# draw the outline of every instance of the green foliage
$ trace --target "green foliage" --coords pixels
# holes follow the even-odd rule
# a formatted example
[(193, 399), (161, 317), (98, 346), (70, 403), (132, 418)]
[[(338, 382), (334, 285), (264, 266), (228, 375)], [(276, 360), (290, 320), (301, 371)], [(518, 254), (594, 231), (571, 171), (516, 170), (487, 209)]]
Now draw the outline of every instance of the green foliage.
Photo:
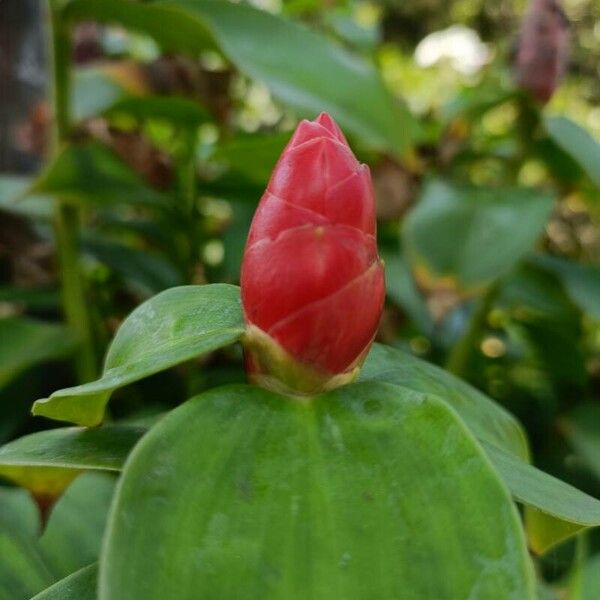
[[(364, 383), (346, 387), (305, 404), (247, 386), (219, 388), (193, 399), (169, 415), (140, 443), (127, 465), (111, 515), (99, 584), (100, 598), (193, 598), (204, 594), (241, 598), (268, 596), (272, 598), (463, 598), (476, 589), (480, 598), (533, 598), (532, 573), (515, 509), (483, 453), (451, 410), (436, 398), (383, 384)], [(480, 570), (480, 557), (486, 557), (488, 568)], [(171, 557), (166, 569), (163, 556)]]
[(515, 419), (498, 405), (464, 382), (441, 369), (395, 349), (375, 344), (366, 361), (360, 376), (360, 381), (379, 381), (391, 383), (418, 392), (435, 395), (442, 401), (450, 405), (460, 416), (476, 437), (504, 449), (527, 461), (528, 455), (527, 441), (521, 427)]
[(102, 422), (106, 405), (111, 394), (116, 389), (200, 355), (237, 341), (243, 333), (243, 326), (238, 288), (226, 285), (208, 286), (185, 286), (171, 289), (156, 296), (136, 309), (122, 325), (107, 354), (102, 377), (96, 381), (53, 393), (49, 398), (36, 401), (33, 408), (33, 414), (93, 427)]
[[(573, 73), (548, 110), (533, 105), (510, 81), (504, 53), (516, 31), (515, 8), (509, 2), (399, 3), (324, 3), (307, 0), (265, 4), (208, 0), (52, 0), (56, 144), (37, 176), (12, 174), (0, 176), (0, 440), (0, 600), (63, 599), (306, 598), (525, 599), (537, 597), (595, 600), (599, 578), (600, 472), (600, 237), (600, 145), (585, 124), (598, 129), (594, 111), (595, 57), (583, 4), (565, 3), (575, 21)], [(386, 265), (387, 304), (379, 334), (356, 383), (303, 402), (242, 384), (244, 323), (237, 284), (249, 224), (275, 164), (298, 119), (327, 110), (342, 126), (358, 156), (372, 168), (379, 210), (378, 242)], [(455, 22), (476, 26), (485, 41), (496, 40), (494, 63), (464, 78), (447, 62), (426, 70), (415, 65), (413, 47), (425, 34)], [(41, 109), (9, 132), (21, 147), (40, 145), (48, 129)], [(103, 372), (95, 382), (73, 373), (71, 362), (85, 354), (91, 365), (105, 355)], [(101, 59), (80, 68), (80, 46), (89, 34)], [(110, 25), (93, 33), (76, 27), (91, 20)], [(39, 416), (83, 426), (54, 429)]]
[(54, 508), (44, 534), (40, 537), (40, 524), (36, 506), (25, 491), (0, 487), (0, 547), (2, 559), (0, 563), (0, 599), (5, 600), (28, 600), (74, 570), (78, 570), (97, 559), (103, 530), (114, 484), (112, 478), (99, 474), (88, 474), (80, 477), (70, 488)]
[(29, 367), (44, 361), (60, 359), (72, 352), (75, 346), (74, 341), (68, 330), (63, 326), (21, 317), (0, 318), (0, 389)]
[(573, 158), (582, 169), (597, 186), (600, 186), (600, 144), (584, 129), (569, 119), (562, 117), (549, 117), (544, 120), (544, 125), (549, 135), (554, 142), (569, 155)]
[(96, 600), (97, 596), (96, 591), (97, 565), (91, 565), (81, 569), (61, 580), (35, 596), (30, 600)]
[(94, 142), (83, 145), (69, 146), (63, 150), (32, 187), (32, 192), (59, 197), (64, 201), (102, 206), (113, 203), (139, 204), (153, 206), (164, 204), (165, 198), (161, 194), (144, 183), (141, 178), (102, 144)]
[[(432, 181), (426, 185), (418, 205), (404, 222), (403, 240), (406, 253), (417, 276), (426, 285), (434, 285), (437, 279), (467, 292), (481, 288), (505, 274), (530, 250), (541, 233), (553, 207), (553, 198), (544, 192), (519, 188), (509, 189), (464, 188), (451, 185), (442, 181)], [(498, 246), (502, 240), (510, 238), (511, 243), (499, 253)]]
[(62, 493), (75, 477), (84, 470), (116, 471), (120, 469), (130, 451), (146, 430), (140, 427), (121, 425), (107, 425), (94, 429), (71, 428), (55, 429), (31, 434), (14, 441), (0, 448), (0, 476), (11, 480), (34, 493), (40, 495), (54, 496)]

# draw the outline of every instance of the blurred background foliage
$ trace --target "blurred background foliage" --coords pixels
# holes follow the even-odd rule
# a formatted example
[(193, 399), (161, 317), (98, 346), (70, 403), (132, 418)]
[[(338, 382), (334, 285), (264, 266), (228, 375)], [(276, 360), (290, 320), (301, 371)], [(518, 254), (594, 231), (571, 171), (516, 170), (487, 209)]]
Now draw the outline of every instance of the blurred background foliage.
[[(204, 9), (214, 40), (183, 24), (177, 31), (162, 27), (156, 18), (94, 9), (94, 2), (72, 1), (70, 124), (54, 150), (46, 12), (39, 0), (0, 3), (0, 410), (0, 443), (53, 424), (28, 416), (32, 400), (91, 376), (120, 322), (138, 303), (167, 288), (188, 283), (237, 282), (248, 225), (273, 167), (298, 119), (327, 109), (340, 121), (359, 157), (371, 166), (377, 195), (380, 249), (386, 261), (388, 300), (378, 338), (450, 369), (518, 415), (528, 432), (536, 465), (600, 497), (600, 143), (600, 0), (563, 0), (571, 26), (571, 55), (568, 74), (548, 105), (540, 107), (515, 86), (511, 67), (525, 0), (417, 0), (411, 1), (255, 0), (259, 13), (237, 4), (234, 11)], [(158, 413), (215, 384), (244, 380), (240, 350), (230, 349), (122, 389), (110, 415), (113, 420), (134, 419)], [(551, 594), (570, 588), (574, 598), (594, 598), (600, 583), (600, 536), (591, 533), (577, 550), (571, 541), (540, 559), (540, 572)], [(60, 282), (70, 280), (57, 246), (56, 200), (73, 208), (79, 255), (74, 265), (83, 273), (88, 338), (64, 323)], [(93, 358), (82, 368), (81, 357), (86, 353)], [(305, 27), (287, 29), (290, 20)]]

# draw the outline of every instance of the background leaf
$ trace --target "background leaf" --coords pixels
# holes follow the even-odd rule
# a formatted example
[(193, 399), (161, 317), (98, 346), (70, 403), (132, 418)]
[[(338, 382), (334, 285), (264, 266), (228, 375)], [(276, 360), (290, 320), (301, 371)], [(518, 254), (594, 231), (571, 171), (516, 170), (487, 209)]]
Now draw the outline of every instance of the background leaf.
[(0, 600), (27, 600), (39, 591), (49, 586), (54, 580), (54, 576), (45, 562), (44, 555), (36, 540), (39, 530), (39, 525), (37, 509), (24, 490), (0, 487), (0, 557)]
[(545, 117), (544, 122), (546, 130), (553, 141), (569, 155), (580, 165), (591, 180), (598, 186), (600, 186), (600, 143), (593, 138), (590, 133), (578, 125), (573, 121), (565, 117)]
[(587, 466), (595, 475), (600, 481), (600, 405), (589, 403), (580, 405), (569, 414), (567, 418), (563, 419), (561, 423), (561, 428), (578, 454), (585, 462)]
[(508, 189), (465, 187), (457, 186), (441, 180), (432, 180), (426, 184), (418, 204), (408, 215), (403, 228), (403, 242), (406, 253), (418, 280), (424, 287), (433, 288), (437, 285), (448, 285), (466, 291), (483, 287), (509, 271), (533, 246), (544, 227), (553, 207), (553, 197), (544, 191), (521, 188)]
[(165, 204), (165, 196), (149, 186), (132, 170), (111, 151), (105, 146), (97, 142), (67, 146), (47, 168), (33, 186), (31, 191), (36, 194), (41, 193), (53, 196), (58, 196), (64, 201), (102, 206), (112, 205), (120, 203), (156, 206)]
[(211, 32), (201, 18), (195, 18), (174, 6), (166, 6), (155, 3), (130, 2), (121, 0), (72, 0), (67, 4), (63, 14), (64, 18), (76, 20), (94, 20), (106, 23), (118, 24), (129, 29), (149, 35), (166, 50), (197, 55), (203, 51), (214, 47), (214, 40)]
[(129, 460), (111, 514), (101, 566), (99, 589), (102, 600), (175, 597), (184, 600), (204, 595), (243, 598), (398, 598), (533, 598), (533, 582), (517, 513), (506, 491), (475, 442), (451, 410), (438, 400), (385, 384), (370, 383), (347, 386), (305, 404), (249, 386), (231, 386), (210, 391), (176, 409), (146, 436)]
[[(242, 72), (266, 84), (276, 97), (307, 116), (314, 116), (324, 110), (331, 112), (342, 126), (376, 147), (403, 153), (415, 138), (416, 123), (408, 111), (386, 88), (373, 67), (360, 58), (334, 44), (319, 34), (304, 27), (248, 5), (208, 0), (186, 0), (140, 4), (111, 0), (75, 0), (66, 7), (65, 17), (79, 20), (92, 19), (120, 24), (151, 35), (163, 48), (197, 55), (215, 40), (226, 55)], [(270, 44), (255, 44), (256, 39), (268, 39)], [(286, 47), (285, 54), (272, 49)]]
[[(560, 520), (567, 524), (557, 536), (558, 530), (551, 536), (547, 535), (551, 532), (547, 525), (543, 528), (535, 527), (529, 543), (536, 552), (543, 552), (583, 527), (594, 527), (600, 525), (600, 501), (553, 477), (515, 458), (492, 445), (483, 443), (493, 463), (506, 482), (514, 497), (520, 502)], [(545, 535), (543, 541), (535, 534), (538, 530)]]
[(63, 326), (23, 317), (0, 318), (0, 388), (30, 367), (40, 362), (67, 357), (75, 348), (75, 342), (67, 328)]
[(113, 390), (200, 355), (233, 343), (240, 338), (244, 330), (238, 287), (222, 284), (202, 286), (184, 286), (170, 289), (154, 297), (141, 305), (125, 320), (109, 348), (102, 377), (94, 382), (54, 392), (49, 398), (38, 400), (33, 407), (33, 414), (88, 426), (96, 425), (102, 421), (106, 404)]
[(40, 537), (41, 525), (37, 508), (28, 493), (23, 490), (0, 487), (0, 593), (0, 600), (27, 600), (69, 574), (97, 560), (99, 549), (114, 485), (114, 479), (104, 474), (90, 473), (79, 477), (56, 504), (51, 514), (44, 534)]

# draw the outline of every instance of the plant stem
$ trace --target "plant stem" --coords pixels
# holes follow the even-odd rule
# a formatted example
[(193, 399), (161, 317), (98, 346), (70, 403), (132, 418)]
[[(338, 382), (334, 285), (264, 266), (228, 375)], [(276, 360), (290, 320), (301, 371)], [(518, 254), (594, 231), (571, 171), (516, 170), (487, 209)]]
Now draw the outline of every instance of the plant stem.
[(460, 377), (464, 377), (468, 370), (472, 354), (477, 345), (481, 332), (485, 326), (485, 320), (498, 294), (499, 288), (497, 283), (490, 286), (485, 293), (480, 299), (469, 321), (466, 331), (450, 352), (446, 365), (446, 369), (452, 373)]
[(196, 176), (196, 130), (180, 132), (183, 146), (178, 161), (178, 188), (187, 230), (186, 267), (187, 275), (190, 281), (194, 280), (199, 245), (198, 240), (198, 212), (196, 202), (197, 197)]
[[(69, 326), (79, 343), (79, 347), (76, 357), (77, 378), (82, 382), (93, 380), (97, 374), (97, 367), (92, 328), (92, 320), (86, 299), (84, 279), (79, 260), (78, 238), (79, 234), (79, 209), (57, 198), (55, 213), (55, 236), (62, 288), (62, 298), (64, 315)], [(50, 7), (54, 113), (53, 156), (57, 155), (62, 144), (68, 139), (70, 128), (70, 87), (71, 38), (69, 25), (65, 23), (59, 11), (51, 0)]]

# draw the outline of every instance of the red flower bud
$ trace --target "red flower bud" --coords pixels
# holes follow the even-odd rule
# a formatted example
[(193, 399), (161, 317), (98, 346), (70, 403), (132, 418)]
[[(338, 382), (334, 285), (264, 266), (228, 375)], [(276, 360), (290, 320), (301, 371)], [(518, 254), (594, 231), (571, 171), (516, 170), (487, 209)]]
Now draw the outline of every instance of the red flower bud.
[(302, 394), (312, 394), (341, 385), (354, 379), (375, 335), (382, 311), (385, 292), (383, 265), (377, 253), (374, 197), (369, 169), (356, 160), (343, 134), (329, 115), (323, 112), (314, 122), (302, 121), (277, 164), (253, 219), (245, 251), (241, 275), (242, 300), (247, 328), (245, 343), (247, 372), (252, 380), (271, 389)]
[(523, 21), (519, 39), (515, 65), (517, 82), (520, 87), (531, 94), (534, 99), (543, 104), (548, 102), (560, 83), (566, 72), (569, 58), (569, 22), (558, 0), (531, 0), (528, 11)]

